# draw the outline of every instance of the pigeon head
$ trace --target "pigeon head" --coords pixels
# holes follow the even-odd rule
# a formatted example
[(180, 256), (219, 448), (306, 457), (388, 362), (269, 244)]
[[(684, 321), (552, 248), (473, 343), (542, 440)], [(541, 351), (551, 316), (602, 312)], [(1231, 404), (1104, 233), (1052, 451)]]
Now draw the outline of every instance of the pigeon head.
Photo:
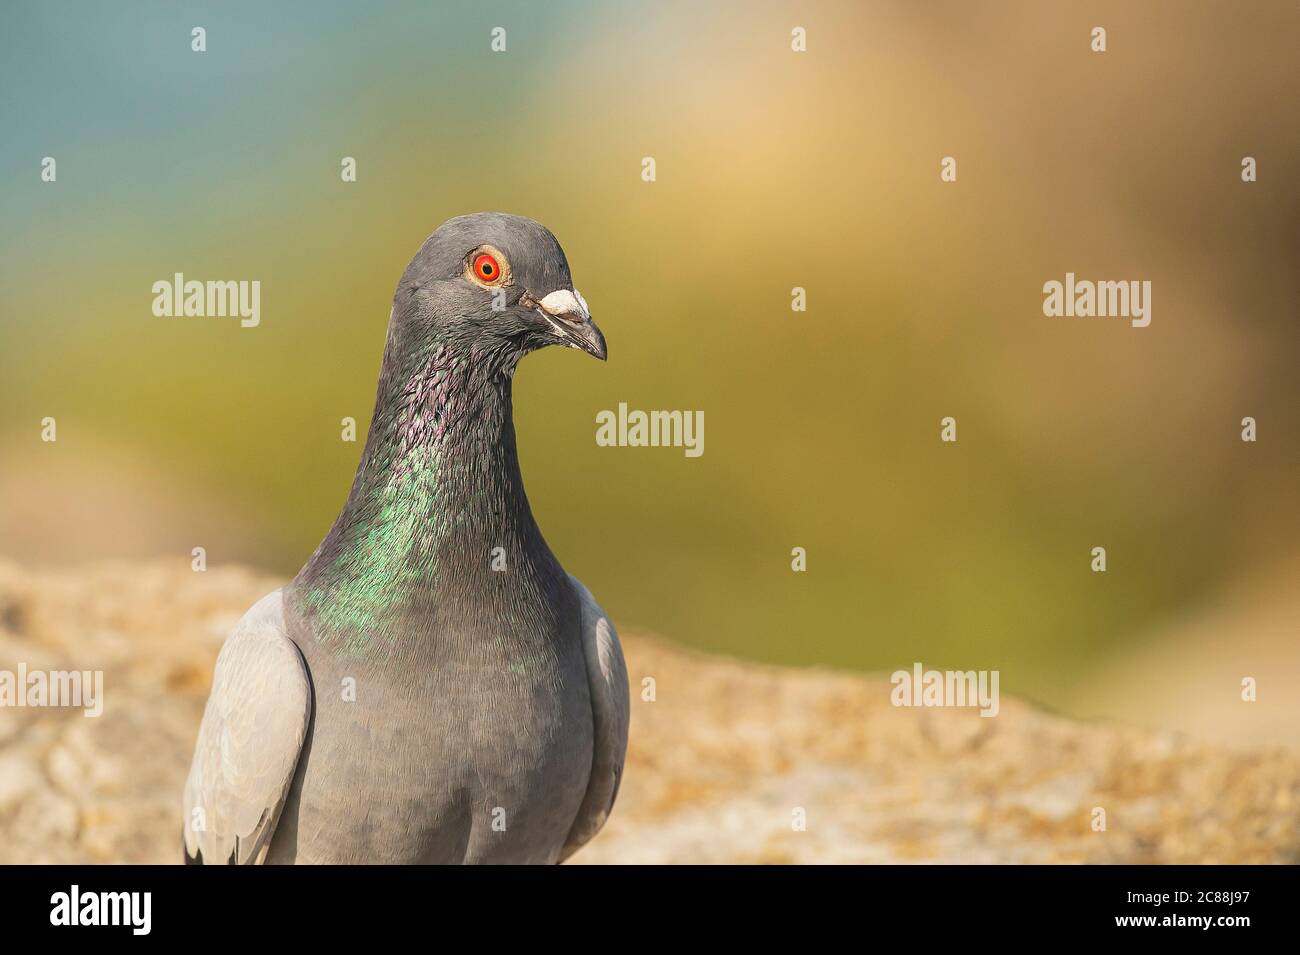
[(604, 336), (592, 320), (585, 301), (573, 286), (566, 257), (554, 235), (541, 224), (525, 217), (500, 213), (479, 213), (451, 218), (430, 235), (403, 273), (394, 300), (392, 331), (408, 342), (434, 342), (474, 359), (509, 369), (525, 354), (550, 344), (577, 348), (603, 361), (608, 356)]

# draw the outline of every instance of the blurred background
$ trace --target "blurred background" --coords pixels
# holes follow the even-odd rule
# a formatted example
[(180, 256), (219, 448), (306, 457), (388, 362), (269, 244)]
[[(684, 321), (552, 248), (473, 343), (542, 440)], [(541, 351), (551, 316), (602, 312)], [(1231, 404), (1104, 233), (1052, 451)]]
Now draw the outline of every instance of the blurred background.
[[(553, 549), (623, 627), (754, 660), (859, 670), (1000, 668), (1002, 689), (1074, 715), (1114, 717), (1247, 743), (1300, 740), (1300, 571), (1297, 414), (1300, 134), (1296, 4), (952, 3), (319, 3), (288, 9), (251, 3), (51, 3), (6, 5), (0, 37), (0, 553), (32, 567), (191, 552), (292, 576), (328, 528), (347, 492), (365, 436), (394, 284), (421, 241), (448, 216), (484, 209), (528, 214), (555, 231), (611, 348), (608, 366), (556, 349), (528, 358), (516, 379), (516, 422), (530, 501)], [(1070, 271), (1082, 278), (1151, 280), (1153, 323), (1043, 317), (1041, 285)], [(705, 411), (705, 453), (595, 446), (595, 414), (618, 406)], [(261, 280), (261, 322), (153, 317), (151, 283), (172, 277)], [(1257, 677), (1262, 706), (1240, 704), (1240, 679)], [(958, 182), (940, 183), (941, 157), (958, 159)], [(942, 417), (957, 418), (959, 442), (939, 442)], [(1241, 157), (1257, 158), (1259, 182), (1241, 182)], [(1108, 572), (1090, 572), (1092, 547), (1107, 547)], [(1108, 52), (1090, 51), (1090, 28), (1107, 28)], [(42, 417), (58, 419), (58, 443), (40, 441)], [(358, 443), (340, 441), (342, 417), (358, 419)], [(43, 156), (57, 159), (57, 184), (39, 181)], [(207, 53), (190, 52), (191, 27), (207, 29)], [(1258, 419), (1258, 443), (1239, 440), (1245, 415)], [(807, 53), (790, 51), (792, 27), (807, 28)], [(807, 288), (808, 312), (791, 312), (792, 287)], [(356, 157), (358, 182), (340, 181), (343, 156)], [(793, 546), (807, 548), (808, 572), (791, 572)], [(494, 26), (507, 28), (507, 52), (489, 50)], [(642, 157), (656, 158), (657, 182), (641, 181)]]

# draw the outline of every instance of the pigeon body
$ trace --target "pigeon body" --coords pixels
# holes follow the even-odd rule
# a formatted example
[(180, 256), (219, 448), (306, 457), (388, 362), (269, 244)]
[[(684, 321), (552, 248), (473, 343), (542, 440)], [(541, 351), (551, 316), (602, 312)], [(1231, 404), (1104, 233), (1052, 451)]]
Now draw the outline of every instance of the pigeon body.
[(290, 584), (260, 601), (241, 621), (221, 651), (185, 794), (186, 858), (207, 862), (560, 862), (598, 832), (612, 806), (621, 776), (628, 721), (627, 678), (616, 633), (588, 591), (561, 568), (532, 516), (520, 475), (511, 411), (511, 378), (520, 357), (547, 344), (563, 344), (605, 358), (604, 340), (575, 289), (560, 245), (546, 228), (520, 216), (481, 214), (451, 219), (430, 236), (402, 276), (394, 300), (372, 425), (349, 497), (320, 547)]

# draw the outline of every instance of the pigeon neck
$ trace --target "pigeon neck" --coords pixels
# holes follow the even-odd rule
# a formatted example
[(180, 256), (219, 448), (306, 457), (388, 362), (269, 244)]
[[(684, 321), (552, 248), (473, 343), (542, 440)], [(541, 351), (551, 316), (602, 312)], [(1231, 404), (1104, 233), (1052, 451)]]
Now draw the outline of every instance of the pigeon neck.
[(500, 590), (495, 571), (508, 570), (526, 582), (553, 576), (558, 569), (535, 523), (523, 488), (512, 419), (511, 369), (502, 369), (439, 346), (402, 367), (386, 358), (370, 432), (349, 498), (327, 537), (294, 584), (320, 631), (346, 632), (363, 645), (414, 606), (438, 606), (473, 613), (485, 594)]

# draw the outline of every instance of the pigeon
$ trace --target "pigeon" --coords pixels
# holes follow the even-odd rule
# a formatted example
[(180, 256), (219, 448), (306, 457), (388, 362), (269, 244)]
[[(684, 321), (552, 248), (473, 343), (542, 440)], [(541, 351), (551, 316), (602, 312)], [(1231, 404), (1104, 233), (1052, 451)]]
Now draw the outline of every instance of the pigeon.
[(219, 655), (184, 794), (183, 842), (186, 861), (198, 864), (514, 863), (551, 864), (564, 861), (602, 829), (620, 788), (629, 725), (628, 677), (616, 630), (584, 585), (566, 573), (542, 537), (523, 488), (512, 418), (512, 378), (520, 358), (547, 345), (566, 345), (605, 361), (608, 352), (553, 233), (530, 218), (481, 212), (448, 220), (426, 240), (405, 270), (395, 292), (370, 430), (347, 500), (321, 545), (289, 584), (259, 600), (233, 628)]

